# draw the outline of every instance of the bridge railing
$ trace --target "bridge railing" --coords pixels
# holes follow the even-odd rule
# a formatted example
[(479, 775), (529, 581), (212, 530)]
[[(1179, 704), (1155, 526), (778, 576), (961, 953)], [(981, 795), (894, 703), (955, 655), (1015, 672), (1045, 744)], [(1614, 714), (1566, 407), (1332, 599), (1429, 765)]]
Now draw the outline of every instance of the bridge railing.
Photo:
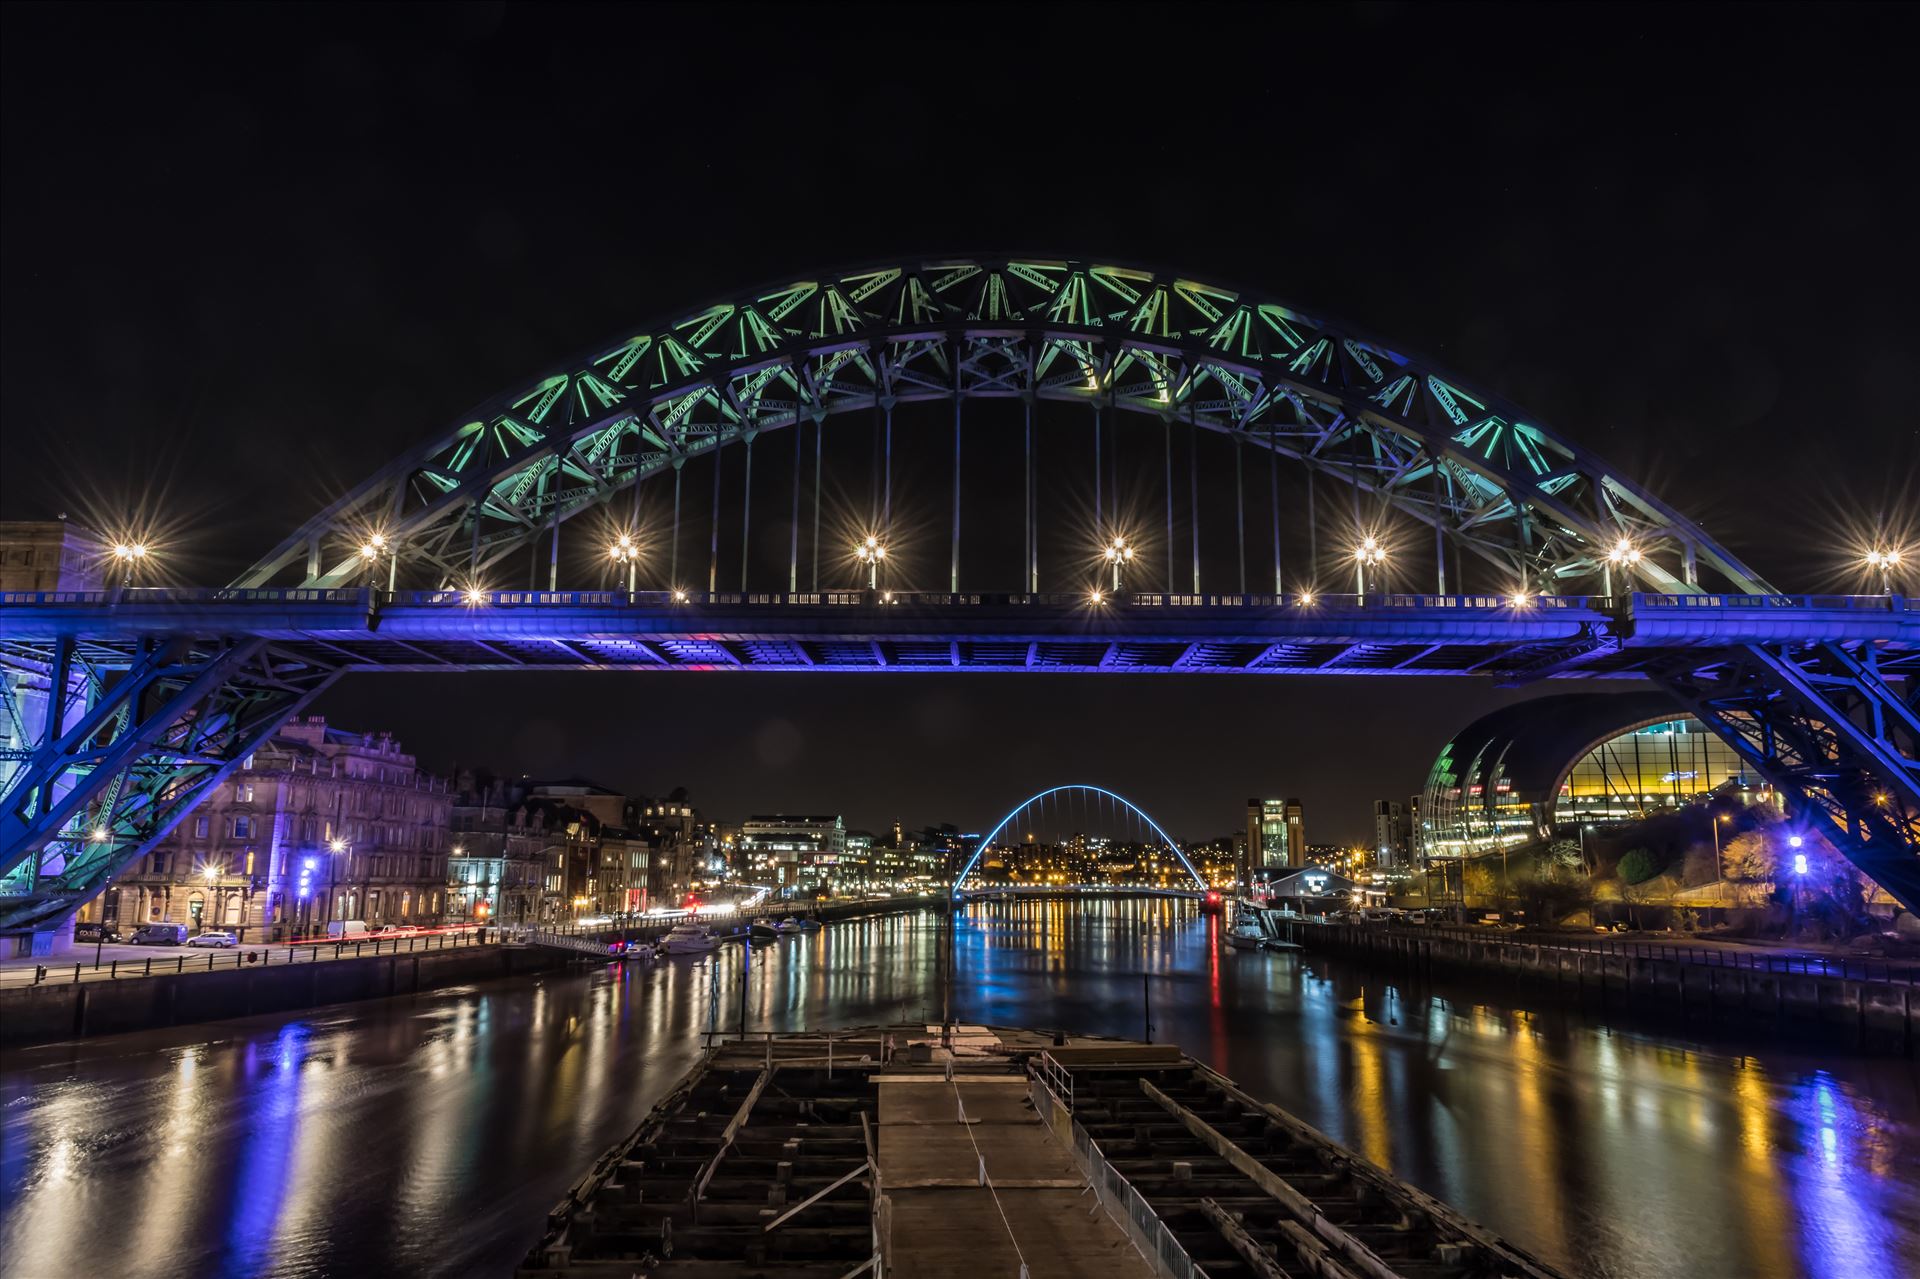
[(1494, 594), (1429, 595), (1413, 594), (1243, 594), (1138, 592), (1128, 593), (1048, 592), (1030, 593), (898, 591), (850, 589), (803, 592), (703, 592), (592, 590), (472, 590), (456, 589), (372, 591), (367, 588), (241, 588), (137, 587), (96, 591), (20, 591), (0, 593), (0, 607), (64, 607), (329, 604), (444, 609), (515, 608), (855, 607), (952, 608), (996, 607), (1082, 609), (1098, 607), (1331, 610), (1437, 610), (1460, 611), (1605, 610), (1617, 603), (1613, 597), (1576, 595), (1511, 596)]
[(1370, 594), (1115, 592), (945, 592), (838, 589), (802, 592), (705, 592), (594, 590), (376, 590), (362, 587), (207, 588), (195, 587), (133, 587), (108, 590), (0, 591), (0, 607), (86, 607), (214, 605), (347, 605), (388, 608), (481, 609), (769, 607), (784, 608), (850, 608), (1235, 609), (1269, 609), (1315, 613), (1336, 611), (1450, 613), (1614, 612), (1618, 610), (1843, 610), (1865, 612), (1906, 612), (1909, 602), (1899, 595), (1777, 595), (1638, 593), (1626, 596), (1384, 593)]
[(59, 606), (166, 605), (220, 603), (243, 604), (360, 604), (369, 601), (365, 588), (327, 588), (305, 587), (265, 588), (131, 587), (111, 590), (79, 591), (66, 590), (0, 592), (0, 606)]
[(1905, 611), (1907, 604), (1905, 597), (1894, 595), (1783, 595), (1636, 593), (1630, 597), (1633, 609), (1714, 609), (1729, 610), (1838, 609), (1874, 612)]

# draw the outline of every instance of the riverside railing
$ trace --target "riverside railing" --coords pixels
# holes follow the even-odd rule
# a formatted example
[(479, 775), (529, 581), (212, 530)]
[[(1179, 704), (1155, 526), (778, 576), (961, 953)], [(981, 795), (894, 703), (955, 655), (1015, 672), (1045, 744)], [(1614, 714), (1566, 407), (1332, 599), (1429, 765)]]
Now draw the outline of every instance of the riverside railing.
[[(1056, 1092), (1049, 1077), (1034, 1069), (1029, 1075), (1030, 1098), (1037, 1114), (1054, 1135), (1067, 1141), (1099, 1207), (1124, 1230), (1137, 1252), (1151, 1264), (1158, 1279), (1207, 1279), (1207, 1273), (1193, 1261), (1171, 1229), (1132, 1184), (1108, 1162), (1085, 1128), (1071, 1115), (1070, 1091), (1066, 1099)], [(1056, 1102), (1070, 1129), (1064, 1133), (1055, 1128)]]
[(1796, 974), (1920, 986), (1920, 963), (1843, 956), (1785, 955), (1720, 946), (1619, 939), (1515, 933), (1499, 934), (1472, 928), (1444, 925), (1344, 924), (1298, 916), (1295, 921), (1319, 927), (1347, 927), (1364, 936), (1366, 930), (1382, 930), (1393, 937), (1430, 940), (1440, 938), (1506, 948), (1519, 947), (1684, 963), (1702, 967), (1733, 969), (1776, 974)]
[(464, 929), (409, 937), (245, 945), (206, 950), (204, 964), (199, 953), (101, 959), (93, 963), (14, 965), (0, 967), (0, 988), (98, 981), (110, 981), (281, 965), (437, 952), (496, 944), (498, 938), (488, 936), (485, 930)]

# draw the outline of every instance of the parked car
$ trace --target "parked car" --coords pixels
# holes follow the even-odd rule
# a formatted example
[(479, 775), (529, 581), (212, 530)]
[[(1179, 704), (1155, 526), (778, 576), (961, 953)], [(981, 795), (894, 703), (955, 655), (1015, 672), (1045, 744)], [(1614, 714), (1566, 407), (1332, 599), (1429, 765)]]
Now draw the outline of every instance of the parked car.
[(220, 929), (210, 929), (191, 938), (186, 944), (191, 947), (207, 947), (232, 948), (238, 945), (238, 938), (234, 933)]
[(373, 931), (373, 936), (384, 937), (410, 936), (419, 931), (410, 925), (386, 924)]
[(131, 945), (180, 945), (188, 940), (189, 930), (187, 924), (162, 922), (139, 925), (128, 940)]
[(336, 920), (328, 922), (326, 935), (331, 939), (342, 940), (365, 939), (369, 931), (365, 922), (358, 920)]
[(75, 943), (119, 943), (122, 939), (122, 935), (116, 925), (109, 923), (84, 922), (75, 924), (74, 937)]

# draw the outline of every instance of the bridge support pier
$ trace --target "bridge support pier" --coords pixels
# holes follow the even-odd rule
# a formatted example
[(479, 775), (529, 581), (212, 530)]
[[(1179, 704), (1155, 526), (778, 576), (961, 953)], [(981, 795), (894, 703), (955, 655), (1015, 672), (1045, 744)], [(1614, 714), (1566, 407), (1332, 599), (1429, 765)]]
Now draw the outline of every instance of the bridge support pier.
[(70, 917), (55, 928), (40, 928), (6, 935), (4, 939), (6, 953), (18, 957), (45, 957), (65, 955), (73, 950), (73, 921)]

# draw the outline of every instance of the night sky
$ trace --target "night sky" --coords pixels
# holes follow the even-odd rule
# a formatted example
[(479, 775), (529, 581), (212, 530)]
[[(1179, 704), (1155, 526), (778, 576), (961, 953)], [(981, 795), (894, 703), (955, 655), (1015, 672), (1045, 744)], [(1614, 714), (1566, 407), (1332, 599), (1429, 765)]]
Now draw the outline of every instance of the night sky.
[[(0, 189), (0, 514), (111, 525), (131, 511), (161, 524), (175, 581), (224, 583), (334, 495), (465, 409), (578, 351), (769, 279), (897, 256), (1012, 250), (1155, 264), (1292, 302), (1445, 365), (1505, 395), (1655, 489), (1782, 589), (1853, 590), (1855, 542), (1884, 527), (1920, 546), (1920, 416), (1914, 406), (1916, 260), (1910, 8), (1289, 6), (623, 7), (465, 5), (175, 8), (4, 7), (4, 187)], [(1249, 794), (1303, 796), (1312, 841), (1362, 839), (1374, 797), (1406, 798), (1450, 730), (1506, 695), (1463, 681), (1034, 677), (366, 676), (340, 685), (319, 708), (344, 726), (393, 729), (435, 769), (471, 764), (653, 793), (684, 784), (711, 814), (838, 809), (856, 824), (985, 823), (1031, 790), (1074, 779), (1122, 790), (1183, 836), (1233, 830)]]

